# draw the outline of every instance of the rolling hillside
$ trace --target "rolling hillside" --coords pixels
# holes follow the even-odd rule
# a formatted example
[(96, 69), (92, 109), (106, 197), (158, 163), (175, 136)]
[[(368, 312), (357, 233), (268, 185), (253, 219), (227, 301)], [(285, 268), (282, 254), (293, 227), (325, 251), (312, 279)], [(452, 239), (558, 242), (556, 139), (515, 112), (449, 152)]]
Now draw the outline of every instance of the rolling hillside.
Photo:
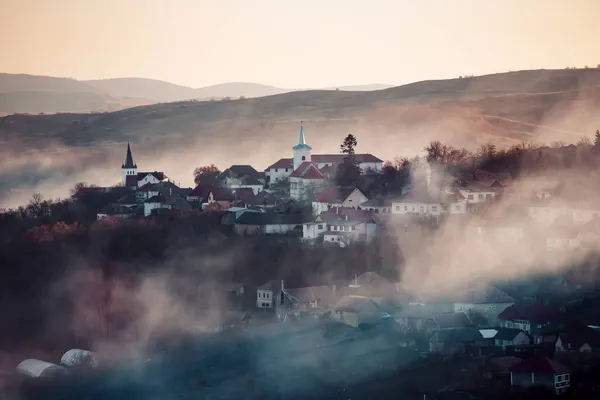
[(430, 140), (437, 139), (450, 144), (474, 148), (481, 143), (492, 142), (502, 147), (524, 141), (551, 142), (557, 140), (576, 142), (581, 136), (591, 136), (600, 124), (600, 69), (524, 71), (462, 79), (427, 81), (371, 92), (322, 91), (299, 91), (258, 98), (224, 101), (198, 101), (157, 104), (101, 114), (69, 114), (36, 116), (12, 115), (0, 119), (0, 169), (5, 188), (46, 184), (44, 191), (62, 184), (62, 190), (79, 180), (108, 184), (118, 181), (126, 141), (131, 140), (137, 164), (143, 169), (162, 170), (183, 184), (191, 184), (193, 167), (213, 163), (223, 168), (231, 164), (249, 163), (258, 168), (264, 168), (279, 158), (288, 156), (297, 139), (299, 121), (304, 120), (307, 139), (315, 152), (336, 152), (344, 136), (351, 132), (358, 137), (358, 151), (372, 153), (386, 160), (401, 155), (411, 156), (421, 151)]
[[(0, 116), (16, 113), (37, 113), (94, 112), (116, 111), (131, 107), (159, 103), (194, 100), (203, 100), (244, 97), (249, 98), (268, 96), (293, 91), (299, 89), (287, 89), (261, 84), (241, 82), (232, 82), (208, 86), (197, 89), (154, 79), (136, 78), (122, 78), (80, 81), (74, 79), (20, 74), (0, 74)], [(390, 85), (374, 84), (370, 85), (344, 86), (325, 90), (340, 90), (359, 91), (378, 90), (391, 87)]]

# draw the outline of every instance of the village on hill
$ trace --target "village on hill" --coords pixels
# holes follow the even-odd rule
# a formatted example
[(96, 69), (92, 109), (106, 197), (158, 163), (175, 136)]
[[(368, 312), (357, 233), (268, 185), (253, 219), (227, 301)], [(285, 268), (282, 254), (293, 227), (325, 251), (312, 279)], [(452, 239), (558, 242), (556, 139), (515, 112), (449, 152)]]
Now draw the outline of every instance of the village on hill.
[[(322, 345), (342, 351), (342, 337), (358, 341), (384, 341), (365, 345), (365, 352), (399, 351), (406, 368), (438, 368), (448, 372), (434, 384), (420, 381), (416, 375), (411, 380), (419, 393), (432, 393), (428, 387), (488, 391), (540, 386), (548, 393), (563, 394), (590, 384), (589, 371), (600, 353), (600, 314), (594, 309), (596, 280), (584, 278), (596, 263), (588, 260), (600, 242), (600, 204), (572, 178), (566, 180), (550, 173), (531, 180), (515, 179), (509, 171), (515, 155), (533, 154), (532, 168), (538, 168), (541, 157), (548, 163), (561, 163), (583, 158), (600, 145), (588, 143), (561, 147), (517, 148), (501, 152), (483, 145), (480, 158), (494, 161), (468, 164), (466, 152), (433, 141), (428, 147), (426, 161), (404, 159), (385, 163), (375, 155), (356, 153), (357, 138), (350, 134), (342, 141), (339, 153), (313, 154), (302, 121), (297, 143), (291, 150), (291, 157), (278, 159), (261, 172), (249, 165), (234, 164), (221, 173), (213, 165), (196, 170), (196, 188), (181, 188), (166, 172), (138, 169), (130, 143), (121, 168), (121, 184), (114, 187), (77, 186), (72, 197), (74, 204), (97, 199), (96, 225), (107, 227), (139, 221), (160, 222), (202, 216), (218, 216), (218, 223), (236, 237), (291, 238), (306, 249), (327, 249), (349, 253), (359, 245), (381, 249), (393, 242), (407, 259), (428, 243), (446, 258), (460, 253), (461, 260), (427, 258), (417, 270), (404, 270), (403, 276), (388, 276), (379, 264), (341, 283), (321, 276), (310, 286), (302, 286), (276, 273), (256, 285), (234, 282), (211, 284), (231, 305), (218, 311), (220, 317), (203, 327), (208, 332), (251, 332), (261, 335), (264, 329), (275, 329), (272, 324), (323, 330)], [(555, 268), (566, 265), (575, 267), (550, 277), (523, 274), (509, 265), (516, 265), (529, 255), (537, 264)], [(40, 376), (57, 365), (27, 359), (21, 368), (23, 375)], [(497, 269), (494, 280), (461, 271), (461, 263), (467, 268), (481, 264)], [(300, 348), (314, 343), (302, 343), (302, 334), (288, 332)], [(442, 266), (425, 277), (417, 275), (437, 262)], [(470, 370), (465, 374), (451, 374), (451, 370)], [(385, 358), (378, 359), (380, 363), (399, 364)], [(327, 361), (337, 363), (341, 354)]]

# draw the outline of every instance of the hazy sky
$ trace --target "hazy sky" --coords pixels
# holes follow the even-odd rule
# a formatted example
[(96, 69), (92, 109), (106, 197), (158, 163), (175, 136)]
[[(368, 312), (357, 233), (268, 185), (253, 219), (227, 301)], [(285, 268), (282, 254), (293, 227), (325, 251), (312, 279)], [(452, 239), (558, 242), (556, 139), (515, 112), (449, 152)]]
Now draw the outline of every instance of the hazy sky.
[(159, 79), (196, 87), (231, 81), (256, 82), (290, 88), (299, 88), (374, 83), (400, 84), (426, 79), (454, 77), (465, 74), (480, 74), (522, 69), (593, 65), (600, 63), (600, 0), (209, 0), (0, 0), (0, 72), (39, 74), (87, 79), (134, 76)]

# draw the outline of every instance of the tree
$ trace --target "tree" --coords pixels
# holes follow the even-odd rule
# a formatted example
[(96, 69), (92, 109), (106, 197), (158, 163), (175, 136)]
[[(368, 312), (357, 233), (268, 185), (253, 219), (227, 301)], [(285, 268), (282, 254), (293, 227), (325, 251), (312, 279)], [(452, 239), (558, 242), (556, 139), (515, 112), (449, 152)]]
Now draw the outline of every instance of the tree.
[(478, 153), (481, 158), (488, 159), (492, 159), (496, 154), (496, 147), (494, 144), (488, 143), (489, 144), (484, 144), (479, 147), (479, 149)]
[(217, 177), (220, 175), (221, 171), (213, 164), (205, 166), (196, 168), (194, 171), (194, 182), (198, 185), (202, 185), (211, 186), (215, 185), (217, 181)]
[(594, 142), (593, 146), (595, 151), (598, 152), (600, 149), (600, 130), (597, 129), (594, 138)]
[(349, 133), (346, 137), (340, 147), (341, 152), (346, 155), (337, 169), (335, 178), (336, 182), (339, 186), (356, 186), (361, 174), (359, 164), (355, 156), (355, 148), (357, 144), (357, 140), (355, 136)]
[(354, 155), (355, 153), (354, 149), (357, 145), (357, 140), (355, 136), (351, 134), (348, 134), (341, 145), (340, 144), (341, 153), (343, 153), (349, 155)]

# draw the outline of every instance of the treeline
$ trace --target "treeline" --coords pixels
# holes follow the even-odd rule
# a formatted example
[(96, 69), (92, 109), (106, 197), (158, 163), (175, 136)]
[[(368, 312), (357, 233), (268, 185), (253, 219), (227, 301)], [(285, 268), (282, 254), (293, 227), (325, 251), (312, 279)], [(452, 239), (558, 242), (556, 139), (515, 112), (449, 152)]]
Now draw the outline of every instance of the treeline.
[(476, 151), (470, 151), (464, 148), (457, 148), (438, 141), (433, 141), (424, 148), (425, 155), (411, 158), (399, 157), (386, 163), (384, 167), (384, 185), (394, 190), (410, 181), (410, 170), (426, 164), (434, 165), (453, 175), (461, 173), (472, 172), (477, 168), (496, 173), (509, 173), (514, 179), (522, 175), (550, 172), (560, 170), (571, 169), (596, 170), (600, 165), (600, 131), (596, 130), (593, 142), (587, 138), (583, 138), (576, 144), (568, 145), (560, 141), (554, 142), (550, 145), (527, 143), (521, 143), (506, 149), (499, 149), (492, 143), (480, 145)]

